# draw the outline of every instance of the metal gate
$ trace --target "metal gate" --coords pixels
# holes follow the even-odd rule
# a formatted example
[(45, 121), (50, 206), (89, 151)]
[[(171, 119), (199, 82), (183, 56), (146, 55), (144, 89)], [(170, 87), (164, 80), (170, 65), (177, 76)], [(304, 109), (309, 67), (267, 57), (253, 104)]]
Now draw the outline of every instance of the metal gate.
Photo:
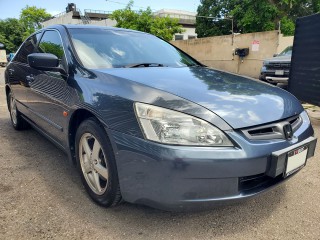
[(320, 106), (320, 14), (313, 15), (297, 19), (293, 48), (292, 58), (289, 81), (288, 86), (288, 90), (300, 100), (309, 103)]

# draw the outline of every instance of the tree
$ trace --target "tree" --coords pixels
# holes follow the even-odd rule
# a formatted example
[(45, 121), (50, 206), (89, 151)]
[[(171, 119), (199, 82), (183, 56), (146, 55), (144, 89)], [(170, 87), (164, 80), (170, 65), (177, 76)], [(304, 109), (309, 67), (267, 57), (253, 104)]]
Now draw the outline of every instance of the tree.
[(5, 45), (5, 49), (9, 52), (15, 52), (21, 44), (23, 40), (23, 33), (25, 32), (25, 28), (24, 27), (18, 19), (13, 18), (9, 18), (5, 20), (0, 20), (0, 43), (2, 43)]
[(229, 34), (231, 29), (230, 20), (228, 24), (225, 18), (232, 16), (234, 23), (234, 31), (244, 33), (265, 31), (278, 29), (279, 22), (281, 22), (281, 30), (284, 35), (293, 35), (294, 33), (295, 20), (299, 17), (313, 14), (320, 11), (320, 0), (262, 0), (258, 1), (254, 0), (202, 0), (198, 8), (198, 16), (208, 16), (213, 18), (208, 18), (198, 17), (197, 22), (196, 31), (199, 37), (214, 36), (216, 35)]
[(41, 28), (41, 22), (42, 22), (51, 17), (51, 15), (47, 13), (45, 9), (41, 8), (37, 8), (34, 6), (31, 7), (27, 6), (21, 10), (20, 19), (10, 18), (4, 20), (0, 20), (0, 43), (4, 44), (7, 51), (10, 52), (15, 52), (22, 43), (24, 39), (25, 39), (29, 36), (35, 31)]
[(34, 6), (29, 6), (27, 5), (26, 7), (22, 9), (20, 16), (20, 20), (26, 29), (23, 35), (24, 38), (26, 38), (31, 34), (42, 27), (41, 24), (44, 21), (50, 18), (51, 16), (50, 14), (46, 12), (46, 10), (42, 8), (38, 8)]
[(228, 5), (230, 1), (212, 0), (202, 0), (200, 5), (198, 6), (196, 22), (196, 32), (199, 37), (205, 37), (231, 34), (231, 29), (232, 25), (230, 21), (224, 18), (228, 16), (230, 7)]
[(177, 19), (173, 19), (169, 17), (154, 17), (151, 10), (149, 6), (146, 10), (132, 11), (133, 1), (130, 1), (125, 9), (117, 10), (112, 13), (111, 18), (112, 19), (117, 21), (116, 27), (131, 29), (145, 32), (150, 33), (157, 36), (162, 38), (168, 41), (172, 39), (174, 34), (183, 32), (182, 28), (179, 24)]

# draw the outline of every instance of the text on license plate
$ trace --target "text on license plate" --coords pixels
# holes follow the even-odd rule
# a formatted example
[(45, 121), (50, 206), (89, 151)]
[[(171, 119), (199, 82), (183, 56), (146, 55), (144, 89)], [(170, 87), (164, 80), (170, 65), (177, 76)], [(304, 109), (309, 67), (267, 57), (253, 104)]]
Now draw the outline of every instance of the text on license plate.
[(284, 70), (276, 70), (275, 73), (275, 75), (284, 75)]
[(305, 165), (308, 149), (308, 148), (309, 147), (305, 146), (294, 150), (290, 152), (288, 152), (287, 164), (286, 169), (286, 176), (287, 176), (293, 173), (298, 170), (303, 166)]

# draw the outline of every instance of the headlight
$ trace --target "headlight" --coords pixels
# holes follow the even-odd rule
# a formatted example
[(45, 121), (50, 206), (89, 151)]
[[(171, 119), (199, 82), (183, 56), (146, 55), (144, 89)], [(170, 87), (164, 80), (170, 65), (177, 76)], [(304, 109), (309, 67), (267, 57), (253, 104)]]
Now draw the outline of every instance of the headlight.
[(154, 141), (167, 144), (189, 145), (200, 146), (234, 146), (222, 131), (203, 120), (192, 116), (175, 111), (142, 103), (134, 103), (136, 114), (144, 133), (145, 138)]
[(300, 115), (304, 123), (308, 125), (311, 124), (310, 119), (307, 112), (306, 111), (305, 109)]

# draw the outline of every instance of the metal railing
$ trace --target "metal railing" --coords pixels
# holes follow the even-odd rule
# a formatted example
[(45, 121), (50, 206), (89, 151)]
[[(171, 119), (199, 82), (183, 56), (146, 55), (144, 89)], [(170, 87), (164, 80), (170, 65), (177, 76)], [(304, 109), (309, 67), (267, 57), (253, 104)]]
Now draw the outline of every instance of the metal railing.
[(196, 21), (196, 16), (187, 15), (183, 14), (182, 14), (166, 13), (158, 13), (153, 16), (162, 17), (167, 17), (181, 19), (188, 20), (192, 20)]
[(79, 12), (79, 15), (81, 20), (83, 24), (90, 24), (90, 20), (91, 21), (89, 17), (84, 14), (84, 16), (82, 13), (80, 9), (76, 9), (77, 12)]
[(62, 16), (66, 14), (66, 11), (62, 12), (51, 17), (53, 18), (57, 18)]
[(106, 15), (111, 14), (112, 14), (112, 11), (97, 10), (89, 9), (84, 9), (84, 12), (87, 13), (93, 13), (104, 14), (108, 14)]

